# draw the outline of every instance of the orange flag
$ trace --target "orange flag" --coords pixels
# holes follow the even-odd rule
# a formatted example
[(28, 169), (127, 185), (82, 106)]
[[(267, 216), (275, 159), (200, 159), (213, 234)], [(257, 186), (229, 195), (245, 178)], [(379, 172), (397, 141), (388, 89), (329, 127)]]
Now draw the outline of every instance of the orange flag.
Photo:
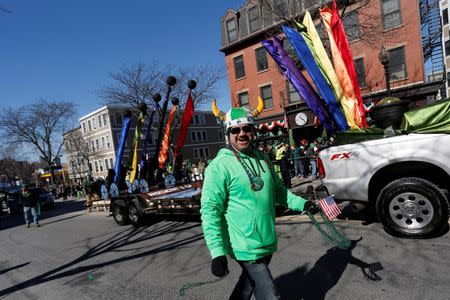
[(159, 163), (159, 167), (162, 169), (164, 168), (165, 162), (167, 158), (167, 152), (169, 147), (170, 133), (170, 128), (174, 118), (175, 112), (177, 111), (178, 107), (179, 106), (173, 105), (171, 109), (170, 113), (164, 133), (161, 151), (160, 151), (158, 159)]

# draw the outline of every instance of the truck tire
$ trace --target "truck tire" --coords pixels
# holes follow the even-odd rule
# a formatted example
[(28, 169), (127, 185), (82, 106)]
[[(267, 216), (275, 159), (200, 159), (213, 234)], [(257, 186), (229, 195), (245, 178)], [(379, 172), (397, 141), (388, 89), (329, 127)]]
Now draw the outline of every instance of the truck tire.
[(376, 204), (376, 209), (378, 218), (384, 227), (385, 231), (396, 236), (414, 238), (420, 238), (432, 236), (439, 233), (448, 226), (449, 205), (446, 197), (442, 191), (433, 183), (424, 179), (412, 177), (406, 177), (394, 181), (390, 183), (383, 188), (378, 196)]
[(113, 214), (113, 217), (116, 223), (121, 226), (128, 224), (128, 216), (126, 212), (125, 208), (122, 207), (118, 205), (114, 205), (112, 210)]
[(135, 227), (139, 227), (142, 223), (142, 218), (141, 214), (135, 204), (131, 204), (129, 207), (128, 214), (128, 218), (133, 226)]

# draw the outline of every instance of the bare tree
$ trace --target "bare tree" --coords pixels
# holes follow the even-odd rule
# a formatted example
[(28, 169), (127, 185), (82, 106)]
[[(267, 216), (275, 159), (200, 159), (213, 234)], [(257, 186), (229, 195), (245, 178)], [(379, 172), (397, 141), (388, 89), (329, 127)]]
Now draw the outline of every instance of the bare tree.
[(95, 155), (95, 150), (90, 142), (93, 141), (92, 133), (88, 133), (83, 135), (81, 134), (81, 130), (79, 127), (64, 134), (64, 145), (67, 162), (69, 166), (74, 172), (75, 178), (84, 178), (86, 175), (90, 177), (92, 172), (91, 168), (90, 159), (91, 156)]
[(52, 174), (51, 179), (53, 184), (53, 170), (51, 167), (55, 164), (55, 160), (60, 156), (61, 149), (63, 144), (62, 139), (62, 134), (72, 123), (75, 112), (75, 106), (72, 102), (52, 101), (41, 99), (35, 103), (30, 105), (15, 108), (9, 107), (3, 109), (0, 113), (0, 128), (3, 140), (16, 146), (24, 144), (31, 145), (40, 157), (50, 168)]
[(176, 77), (177, 83), (172, 89), (172, 96), (179, 98), (181, 107), (185, 102), (184, 100), (187, 96), (187, 81), (192, 79), (197, 81), (197, 87), (194, 91), (194, 96), (195, 106), (212, 100), (216, 91), (216, 87), (219, 81), (225, 77), (226, 73), (223, 67), (207, 65), (201, 66), (182, 67), (168, 66), (162, 68), (155, 62), (148, 64), (139, 63), (131, 66), (124, 66), (116, 73), (110, 73), (110, 77), (114, 81), (100, 90), (99, 94), (104, 100), (104, 104), (108, 104), (126, 108), (131, 108), (136, 107), (139, 103), (144, 102), (151, 107), (153, 103), (151, 96), (156, 93), (166, 94), (167, 87), (165, 83), (166, 79), (169, 75)]

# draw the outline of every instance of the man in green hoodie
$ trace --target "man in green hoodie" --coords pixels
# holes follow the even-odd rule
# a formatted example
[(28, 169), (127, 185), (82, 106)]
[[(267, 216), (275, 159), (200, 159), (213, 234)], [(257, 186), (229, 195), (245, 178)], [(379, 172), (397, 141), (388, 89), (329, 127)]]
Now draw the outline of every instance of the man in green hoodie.
[(206, 243), (212, 257), (211, 270), (214, 276), (222, 277), (228, 273), (227, 255), (236, 260), (242, 269), (242, 273), (229, 299), (249, 299), (254, 293), (255, 299), (278, 299), (280, 295), (277, 291), (270, 271), (268, 267), (273, 253), (277, 250), (277, 238), (275, 228), (275, 203), (286, 206), (294, 210), (308, 210), (316, 208), (315, 204), (291, 193), (275, 173), (268, 157), (263, 153), (254, 148), (252, 143), (255, 137), (254, 118), (255, 114), (244, 108), (232, 108), (226, 115), (221, 112), (219, 116), (225, 123), (230, 146), (221, 150), (206, 169), (202, 191), (201, 206), (202, 226)]

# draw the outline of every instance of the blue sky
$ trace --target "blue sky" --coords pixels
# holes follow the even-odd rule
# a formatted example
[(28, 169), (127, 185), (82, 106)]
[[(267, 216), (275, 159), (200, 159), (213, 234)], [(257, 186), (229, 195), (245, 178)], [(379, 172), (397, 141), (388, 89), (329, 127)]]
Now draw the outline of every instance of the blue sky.
[[(162, 66), (169, 64), (185, 66), (209, 64), (225, 64), (224, 54), (220, 52), (220, 20), (228, 8), (235, 9), (244, 4), (243, 0), (221, 0), (167, 1), (133, 0), (126, 1), (110, 0), (85, 0), (71, 1), (43, 0), (39, 1), (19, 0), (0, 0), (0, 7), (8, 9), (11, 13), (0, 12), (0, 51), (1, 55), (0, 76), (0, 100), (3, 106), (17, 106), (29, 104), (42, 97), (46, 99), (72, 101), (78, 104), (79, 117), (101, 106), (98, 89), (111, 82), (107, 73), (118, 71), (121, 66), (134, 64), (139, 62), (148, 63), (155, 61)], [(220, 83), (218, 98), (221, 108), (228, 109), (230, 105), (228, 83), (226, 78)]]

